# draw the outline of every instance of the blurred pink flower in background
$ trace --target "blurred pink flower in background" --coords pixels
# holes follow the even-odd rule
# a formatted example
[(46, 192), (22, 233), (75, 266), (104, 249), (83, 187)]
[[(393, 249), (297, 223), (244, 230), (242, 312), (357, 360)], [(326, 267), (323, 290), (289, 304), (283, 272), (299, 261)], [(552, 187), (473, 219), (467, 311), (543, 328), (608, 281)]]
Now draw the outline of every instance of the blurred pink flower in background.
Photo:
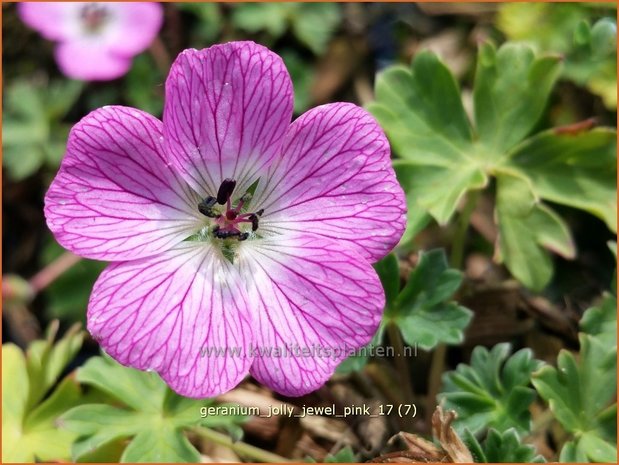
[(61, 71), (68, 77), (83, 80), (110, 80), (122, 76), (129, 70), (133, 57), (148, 48), (160, 30), (163, 18), (163, 8), (157, 3), (139, 3), (127, 2), (109, 3), (89, 2), (57, 3), (41, 2), (33, 3), (19, 3), (18, 10), (21, 20), (47, 39), (58, 43), (55, 52), (56, 60)]

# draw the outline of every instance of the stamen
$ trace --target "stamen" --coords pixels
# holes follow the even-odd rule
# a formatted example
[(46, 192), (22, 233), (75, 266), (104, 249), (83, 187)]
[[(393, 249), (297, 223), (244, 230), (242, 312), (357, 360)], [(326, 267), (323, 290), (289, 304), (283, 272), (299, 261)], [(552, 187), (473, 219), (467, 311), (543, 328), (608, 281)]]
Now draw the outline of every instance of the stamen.
[[(214, 238), (223, 239), (235, 238), (240, 241), (246, 241), (252, 234), (248, 231), (243, 232), (240, 228), (241, 223), (251, 223), (251, 229), (254, 233), (259, 227), (259, 217), (264, 213), (264, 209), (261, 209), (255, 213), (241, 213), (243, 206), (251, 200), (252, 194), (247, 192), (239, 198), (234, 209), (232, 206), (232, 195), (236, 186), (236, 181), (227, 177), (222, 182), (218, 190), (216, 197), (210, 196), (203, 199), (198, 205), (199, 211), (206, 216), (215, 219), (211, 232)], [(223, 208), (218, 207), (216, 204), (223, 205)]]
[(252, 225), (252, 231), (256, 231), (258, 228), (259, 224), (259, 220), (257, 215), (255, 214), (251, 214), (248, 219), (251, 221)]
[(216, 200), (218, 204), (223, 205), (229, 201), (232, 194), (234, 190), (236, 185), (236, 181), (229, 178), (224, 179), (219, 188), (217, 195)]
[(252, 197), (251, 193), (247, 192), (240, 199), (237, 205), (234, 210), (236, 214), (240, 213), (241, 210), (245, 202), (248, 202)]
[(215, 210), (213, 208), (216, 202), (216, 197), (209, 196), (204, 199), (198, 204), (198, 210), (203, 214), (208, 217), (213, 218), (219, 218), (221, 215)]
[(221, 230), (219, 226), (215, 226), (213, 229), (213, 235), (217, 238), (221, 239), (225, 239), (233, 237), (239, 237), (243, 235), (240, 231), (236, 230)]

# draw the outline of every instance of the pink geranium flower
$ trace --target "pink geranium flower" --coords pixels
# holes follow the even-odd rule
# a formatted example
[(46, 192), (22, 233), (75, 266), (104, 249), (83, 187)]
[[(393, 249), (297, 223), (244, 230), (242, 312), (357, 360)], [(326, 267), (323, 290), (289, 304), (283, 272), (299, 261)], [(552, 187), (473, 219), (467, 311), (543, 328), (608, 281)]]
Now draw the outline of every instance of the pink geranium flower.
[(115, 3), (99, 2), (66, 2), (62, 3), (46, 2), (19, 3), (18, 10), (21, 20), (47, 39), (58, 42), (55, 52), (56, 60), (62, 72), (68, 77), (84, 80), (108, 80), (120, 77), (128, 71), (133, 57), (147, 48), (156, 36), (161, 26), (163, 17), (162, 7), (157, 3), (147, 3), (119, 2)]
[(122, 364), (145, 370), (156, 370), (175, 391), (189, 397), (211, 397), (234, 387), (248, 374), (280, 393), (294, 397), (317, 389), (331, 376), (336, 366), (353, 350), (367, 344), (379, 326), (384, 304), (384, 290), (371, 264), (385, 255), (398, 243), (405, 225), (405, 199), (390, 164), (390, 150), (385, 135), (371, 115), (351, 103), (333, 103), (312, 109), (290, 124), (293, 106), (292, 82), (280, 57), (254, 42), (234, 42), (201, 50), (186, 50), (178, 56), (167, 79), (163, 122), (139, 110), (117, 106), (104, 107), (89, 114), (72, 129), (63, 163), (44, 200), (47, 223), (61, 245), (84, 257), (112, 262), (95, 283), (88, 309), (88, 329), (106, 351)]

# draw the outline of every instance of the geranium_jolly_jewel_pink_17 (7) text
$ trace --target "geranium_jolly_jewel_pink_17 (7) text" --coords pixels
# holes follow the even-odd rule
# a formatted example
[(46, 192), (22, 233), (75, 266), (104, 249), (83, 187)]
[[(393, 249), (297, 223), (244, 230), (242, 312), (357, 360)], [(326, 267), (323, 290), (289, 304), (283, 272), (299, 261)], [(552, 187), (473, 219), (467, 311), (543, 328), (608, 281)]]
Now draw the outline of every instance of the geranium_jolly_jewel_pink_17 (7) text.
[(299, 396), (320, 388), (352, 350), (369, 344), (380, 323), (385, 303), (384, 291), (372, 264), (388, 254), (398, 243), (406, 225), (406, 201), (391, 164), (389, 144), (381, 128), (366, 110), (349, 102), (319, 105), (293, 120), (293, 93), (291, 79), (281, 57), (255, 42), (241, 41), (182, 51), (173, 63), (165, 84), (165, 103), (162, 121), (138, 109), (111, 105), (94, 110), (72, 128), (62, 164), (45, 197), (45, 220), (60, 245), (85, 258), (111, 262), (95, 282), (88, 305), (87, 328), (106, 353), (125, 366), (156, 371), (173, 390), (186, 397), (211, 397), (234, 388), (248, 375), (285, 396)]

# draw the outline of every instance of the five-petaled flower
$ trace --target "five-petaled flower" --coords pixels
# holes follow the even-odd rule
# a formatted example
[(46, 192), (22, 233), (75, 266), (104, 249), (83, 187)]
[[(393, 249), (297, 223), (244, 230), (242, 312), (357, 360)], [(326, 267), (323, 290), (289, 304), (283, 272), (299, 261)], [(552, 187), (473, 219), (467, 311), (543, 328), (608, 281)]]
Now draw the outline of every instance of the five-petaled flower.
[(125, 74), (131, 66), (132, 58), (150, 45), (160, 29), (163, 18), (162, 6), (153, 2), (63, 2), (28, 2), (18, 4), (18, 11), (21, 19), (47, 39), (58, 42), (55, 52), (56, 60), (61, 71), (68, 77), (84, 80), (108, 80), (117, 78)]
[(145, 370), (156, 370), (175, 391), (189, 397), (211, 397), (235, 387), (248, 373), (277, 392), (293, 397), (312, 391), (324, 384), (348, 353), (340, 349), (367, 345), (379, 325), (384, 305), (384, 290), (371, 264), (389, 252), (399, 240), (405, 225), (405, 198), (391, 167), (389, 143), (375, 120), (364, 109), (349, 103), (327, 104), (309, 111), (291, 123), (293, 100), (291, 80), (280, 57), (254, 42), (233, 42), (201, 50), (186, 50), (178, 56), (167, 79), (163, 122), (137, 109), (115, 106), (101, 108), (84, 117), (72, 130), (63, 163), (44, 200), (47, 223), (61, 245), (81, 256), (112, 262), (96, 282), (89, 302), (88, 329), (107, 353), (123, 364)]

